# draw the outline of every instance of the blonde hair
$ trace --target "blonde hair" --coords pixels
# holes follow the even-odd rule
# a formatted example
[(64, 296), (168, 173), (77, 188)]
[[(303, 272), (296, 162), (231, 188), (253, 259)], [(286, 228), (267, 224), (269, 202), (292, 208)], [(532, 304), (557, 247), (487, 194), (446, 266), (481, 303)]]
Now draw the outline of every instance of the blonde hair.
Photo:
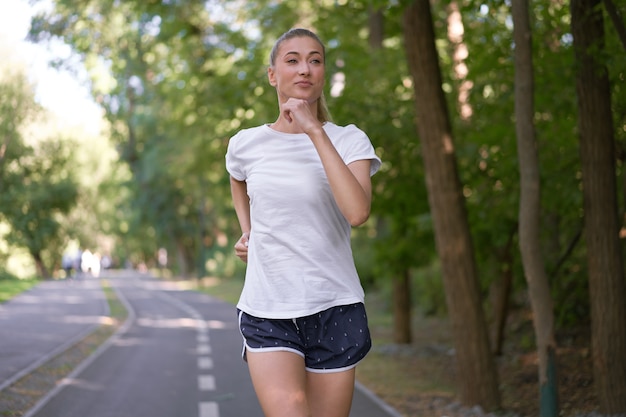
[[(325, 58), (325, 46), (317, 35), (313, 32), (307, 29), (301, 28), (293, 28), (283, 34), (278, 38), (273, 47), (270, 54), (270, 65), (272, 68), (275, 64), (279, 46), (285, 41), (299, 37), (308, 37), (313, 39), (321, 45), (323, 57)], [(328, 108), (323, 91), (317, 102), (317, 119), (323, 123), (332, 120)]]

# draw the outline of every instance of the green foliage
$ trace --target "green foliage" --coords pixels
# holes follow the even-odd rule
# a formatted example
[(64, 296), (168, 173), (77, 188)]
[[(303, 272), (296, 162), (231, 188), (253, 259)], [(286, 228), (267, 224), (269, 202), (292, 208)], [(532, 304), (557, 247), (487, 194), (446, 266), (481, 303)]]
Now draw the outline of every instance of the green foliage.
[[(4, 237), (10, 245), (26, 248), (35, 259), (49, 263), (60, 257), (59, 251), (53, 248), (59, 247), (61, 223), (58, 216), (68, 213), (75, 203), (78, 195), (77, 183), (72, 179), (67, 166), (69, 159), (62, 141), (42, 142), (37, 149), (26, 147), (21, 155), (11, 155), (12, 169), (2, 175), (4, 181), (0, 190), (0, 210), (2, 217), (11, 227), (11, 232)], [(49, 251), (47, 259), (43, 259)]]
[(415, 270), (413, 274), (412, 284), (413, 288), (413, 301), (416, 309), (422, 316), (442, 316), (446, 314), (447, 308), (445, 301), (445, 294), (441, 277), (441, 271), (439, 263), (433, 261), (433, 264)]
[(40, 276), (48, 278), (49, 268), (60, 257), (63, 244), (62, 217), (76, 204), (78, 189), (71, 166), (71, 145), (68, 141), (55, 138), (37, 142), (31, 138), (32, 145), (28, 143), (23, 134), (26, 123), (31, 122), (37, 113), (37, 106), (34, 101), (34, 93), (21, 74), (4, 76), (0, 81), (0, 130), (3, 134), (2, 151), (0, 155), (0, 220), (9, 226), (3, 237), (9, 247), (26, 248), (37, 264)]
[[(117, 168), (109, 180), (101, 180), (97, 193), (104, 202), (97, 207), (93, 193), (84, 193), (78, 202), (82, 214), (92, 207), (99, 219), (92, 226), (115, 238), (116, 258), (151, 263), (158, 248), (166, 247), (178, 273), (238, 275), (242, 272), (232, 255), (232, 244), (240, 234), (230, 199), (228, 176), (223, 161), (229, 137), (238, 129), (272, 121), (277, 116), (276, 95), (267, 82), (268, 55), (275, 38), (293, 26), (312, 27), (327, 44), (327, 101), (336, 124), (355, 123), (369, 135), (384, 164), (373, 180), (372, 220), (354, 232), (354, 254), (365, 286), (382, 286), (381, 282), (412, 270), (418, 307), (427, 315), (445, 310), (435, 249), (419, 139), (416, 133), (412, 83), (407, 70), (402, 31), (402, 15), (406, 2), (368, 1), (201, 1), (175, 2), (56, 0), (49, 14), (34, 19), (30, 38), (40, 42), (57, 37), (72, 46), (90, 70), (93, 96), (103, 106), (111, 126), (111, 137), (126, 168)], [(464, 0), (459, 3), (464, 30), (466, 79), (455, 75), (454, 44), (447, 36), (448, 3), (434, 3), (435, 28), (443, 81), (453, 126), (455, 149), (483, 292), (506, 271), (513, 271), (515, 291), (526, 291), (517, 246), (519, 180), (514, 119), (514, 65), (510, 4), (501, 1), (479, 2)], [(532, 2), (534, 52), (536, 127), (541, 162), (542, 200), (542, 246), (561, 324), (582, 320), (588, 314), (584, 247), (578, 239), (583, 224), (572, 47), (569, 32), (569, 10), (565, 3)], [(616, 138), (621, 162), (625, 145), (623, 85), (625, 59), (613, 29), (608, 28), (607, 57), (614, 89)], [(371, 11), (379, 9), (384, 19), (384, 35), (380, 46), (369, 42)], [(458, 94), (466, 81), (471, 82), (466, 103), (473, 110), (469, 116), (461, 115)], [(88, 224), (84, 213), (75, 223)]]
[[(423, 267), (417, 268), (411, 270), (411, 300), (413, 313), (421, 317), (426, 317), (430, 316), (439, 317), (445, 316), (447, 311), (440, 264), (436, 261)], [(379, 279), (374, 283), (368, 283), (366, 280), (366, 292), (368, 300), (373, 296), (376, 308), (389, 314), (388, 320), (392, 320), (392, 302), (393, 298), (392, 289), (393, 282), (392, 279)]]

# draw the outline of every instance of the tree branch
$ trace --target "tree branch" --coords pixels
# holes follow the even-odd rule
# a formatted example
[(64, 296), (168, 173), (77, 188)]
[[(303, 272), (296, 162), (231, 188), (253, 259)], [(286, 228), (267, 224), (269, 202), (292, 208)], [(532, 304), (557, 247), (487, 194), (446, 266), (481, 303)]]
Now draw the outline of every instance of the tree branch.
[(619, 11), (615, 5), (612, 0), (603, 0), (606, 10), (608, 14), (611, 19), (620, 40), (623, 46), (626, 52), (626, 28), (622, 19)]

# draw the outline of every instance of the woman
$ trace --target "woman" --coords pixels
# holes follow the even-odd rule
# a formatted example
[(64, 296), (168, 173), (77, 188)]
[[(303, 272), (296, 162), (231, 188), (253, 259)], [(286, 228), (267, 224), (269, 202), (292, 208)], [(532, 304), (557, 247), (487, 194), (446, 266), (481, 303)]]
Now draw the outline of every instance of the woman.
[(371, 344), (363, 302), (364, 294), (355, 268), (350, 245), (350, 227), (363, 224), (369, 218), (371, 198), (371, 177), (381, 165), (367, 136), (353, 125), (342, 127), (330, 122), (323, 95), (325, 79), (325, 48), (317, 36), (307, 29), (291, 29), (278, 39), (271, 53), (268, 78), (278, 95), (279, 115), (274, 123), (243, 130), (231, 138), (226, 156), (226, 167), (231, 176), (231, 188), (234, 205), (243, 234), (235, 246), (235, 253), (247, 263), (246, 279), (238, 305), (240, 327), (244, 341), (244, 358), (248, 364), (253, 384), (266, 417), (345, 417), (349, 415), (354, 387), (356, 365), (370, 349)]

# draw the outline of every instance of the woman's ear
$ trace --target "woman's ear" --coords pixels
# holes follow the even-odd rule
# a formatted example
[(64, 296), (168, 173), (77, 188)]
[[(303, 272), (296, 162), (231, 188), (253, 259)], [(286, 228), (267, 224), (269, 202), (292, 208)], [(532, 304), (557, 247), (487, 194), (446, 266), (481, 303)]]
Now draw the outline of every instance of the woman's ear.
[(276, 80), (274, 70), (272, 67), (268, 67), (267, 71), (268, 75), (269, 84), (275, 87), (276, 87)]

